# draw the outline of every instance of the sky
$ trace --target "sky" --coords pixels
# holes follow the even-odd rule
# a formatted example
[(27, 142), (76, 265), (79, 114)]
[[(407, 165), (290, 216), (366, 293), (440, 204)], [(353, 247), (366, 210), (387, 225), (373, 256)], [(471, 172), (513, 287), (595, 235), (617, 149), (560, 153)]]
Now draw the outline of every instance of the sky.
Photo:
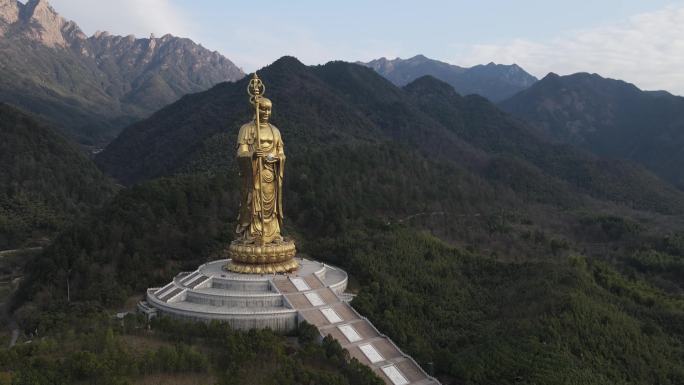
[(334, 1), (308, 0), (269, 0), (249, 1), (212, 0), (50, 0), (50, 4), (65, 18), (74, 20), (88, 36), (101, 29), (120, 35), (134, 34), (139, 37), (161, 36), (167, 33), (190, 38), (212, 50), (217, 50), (247, 72), (266, 66), (283, 55), (293, 55), (306, 64), (321, 64), (331, 60), (366, 61), (381, 57), (408, 58), (417, 54), (463, 66), (488, 63), (517, 64), (539, 78), (551, 72), (563, 75), (578, 72), (590, 72), (631, 82), (646, 90), (663, 89), (684, 96), (684, 0), (576, 0), (572, 1), (536, 0), (412, 0), (356, 0)]

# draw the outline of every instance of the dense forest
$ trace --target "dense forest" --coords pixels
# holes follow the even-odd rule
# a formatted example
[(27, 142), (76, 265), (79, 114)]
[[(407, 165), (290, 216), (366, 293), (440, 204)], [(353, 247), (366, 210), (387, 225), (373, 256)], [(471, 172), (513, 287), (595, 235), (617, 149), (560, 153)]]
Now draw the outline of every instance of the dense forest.
[[(682, 378), (682, 326), (684, 319), (681, 285), (684, 280), (684, 240), (678, 237), (658, 237), (626, 217), (578, 215), (573, 226), (576, 232), (561, 235), (542, 230), (531, 219), (507, 212), (467, 223), (472, 241), (464, 248), (454, 248), (410, 225), (363, 214), (369, 206), (356, 207), (355, 201), (371, 205), (382, 193), (369, 193), (345, 198), (323, 184), (312, 192), (319, 203), (314, 208), (303, 203), (291, 220), (290, 232), (295, 234), (304, 254), (347, 268), (359, 294), (353, 304), (423, 364), (433, 362), (438, 375), (469, 383), (540, 383), (565, 383), (569, 377), (583, 383), (646, 383), (653, 378), (676, 385)], [(122, 192), (107, 208), (65, 233), (30, 268), (34, 276), (19, 294), (34, 299), (20, 307), (15, 314), (24, 327), (47, 334), (68, 327), (65, 279), (71, 275), (71, 300), (84, 306), (119, 308), (129, 298), (183, 270), (187, 270), (209, 259), (220, 257), (229, 238), (236, 209), (236, 197), (226, 187), (234, 183), (229, 175), (191, 175), (152, 181)], [(341, 206), (358, 216), (356, 220), (344, 220), (348, 215), (326, 201), (342, 198)], [(625, 352), (647, 352), (625, 356)], [(401, 193), (393, 199), (407, 199)]]
[(11, 106), (0, 103), (0, 189), (0, 250), (18, 247), (45, 237), (51, 237), (75, 218), (98, 206), (112, 196), (115, 190), (114, 184), (104, 176), (80, 150), (45, 123), (41, 123), (31, 116)]
[(73, 320), (59, 333), (42, 338), (34, 343), (0, 351), (0, 384), (24, 385), (45, 384), (178, 384), (273, 385), (318, 384), (341, 385), (383, 385), (382, 381), (372, 373), (370, 369), (354, 359), (332, 338), (326, 338), (319, 344), (318, 330), (304, 322), (292, 337), (277, 335), (269, 331), (235, 332), (223, 323), (189, 324), (166, 319), (156, 319), (149, 323), (143, 317), (130, 315), (118, 322), (103, 317), (94, 312), (79, 314), (79, 322)]
[[(505, 114), (480, 97), (461, 97), (443, 83), (426, 77), (400, 90), (369, 69), (341, 62), (309, 68), (291, 58), (284, 58), (262, 71), (275, 104), (274, 122), (283, 132), (288, 160), (285, 181), (285, 232), (294, 237), (302, 255), (343, 267), (351, 276), (351, 290), (358, 294), (352, 304), (426, 368), (430, 365), (444, 384), (678, 384), (684, 382), (684, 278), (683, 193), (634, 164), (601, 159), (566, 146), (553, 146), (536, 137), (532, 129)], [(20, 346), (26, 374), (41, 370), (63, 380), (79, 373), (56, 369), (69, 354), (49, 346), (68, 334), (94, 355), (75, 357), (71, 364), (112, 367), (102, 340), (119, 341), (142, 330), (104, 323), (97, 331), (101, 345), (91, 345), (91, 331), (78, 329), (79, 319), (105, 318), (136, 301), (144, 289), (168, 281), (175, 273), (224, 256), (224, 248), (232, 239), (238, 201), (237, 169), (232, 159), (236, 126), (250, 117), (242, 82), (222, 84), (204, 93), (187, 96), (126, 130), (97, 160), (101, 167), (131, 186), (69, 227), (31, 262), (13, 303), (14, 316), (25, 333), (48, 345), (44, 351)], [(223, 381), (213, 357), (243, 349), (251, 360), (260, 348), (242, 340), (248, 335), (222, 329), (230, 342), (216, 349), (199, 341), (222, 327), (216, 325), (191, 327), (162, 323), (150, 325), (156, 342), (172, 330), (181, 343), (162, 354), (197, 356), (197, 368), (162, 367), (158, 349), (128, 359), (124, 377), (140, 382), (141, 376), (177, 371), (210, 373), (215, 383)], [(300, 337), (299, 347), (267, 332), (251, 332), (257, 341), (266, 341), (281, 353), (269, 353), (280, 371), (298, 367), (310, 378), (289, 378), (298, 384), (374, 383), (330, 341), (310, 346)], [(102, 377), (93, 369), (81, 381)], [(339, 367), (333, 374), (316, 371)]]
[(638, 274), (651, 269), (627, 262), (629, 274), (622, 275), (606, 262), (579, 255), (571, 255), (552, 261), (529, 261), (511, 264), (454, 249), (431, 237), (402, 229), (393, 228), (374, 232), (357, 247), (349, 247), (350, 239), (333, 241), (338, 259), (350, 261), (355, 270), (364, 272), (359, 278), (365, 288), (353, 304), (422, 362), (434, 362), (439, 371), (463, 383), (482, 384), (506, 383), (545, 384), (613, 384), (644, 383), (677, 384), (684, 381), (683, 346), (684, 299), (648, 285)]

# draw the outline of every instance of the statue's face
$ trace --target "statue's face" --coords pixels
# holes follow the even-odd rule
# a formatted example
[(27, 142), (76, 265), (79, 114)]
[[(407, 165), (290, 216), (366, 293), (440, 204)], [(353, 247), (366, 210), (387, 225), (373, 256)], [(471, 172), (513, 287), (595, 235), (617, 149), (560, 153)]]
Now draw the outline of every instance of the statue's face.
[(267, 123), (269, 120), (271, 114), (272, 106), (269, 104), (264, 104), (259, 106), (259, 114), (260, 122), (263, 123)]

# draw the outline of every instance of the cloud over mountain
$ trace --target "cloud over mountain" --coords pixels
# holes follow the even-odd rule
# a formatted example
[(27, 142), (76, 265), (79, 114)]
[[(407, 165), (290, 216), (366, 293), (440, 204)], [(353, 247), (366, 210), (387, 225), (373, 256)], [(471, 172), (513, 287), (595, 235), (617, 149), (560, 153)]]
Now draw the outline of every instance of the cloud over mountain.
[(537, 76), (552, 72), (566, 74), (578, 72), (596, 72), (606, 76), (623, 79), (628, 79), (644, 89), (665, 89), (678, 94), (684, 94), (684, 3), (659, 10), (636, 15), (623, 22), (591, 28), (569, 31), (562, 35), (548, 40), (515, 39), (492, 44), (479, 44), (472, 46), (462, 58), (454, 59), (455, 62), (477, 63), (492, 60), (498, 62), (516, 62)]

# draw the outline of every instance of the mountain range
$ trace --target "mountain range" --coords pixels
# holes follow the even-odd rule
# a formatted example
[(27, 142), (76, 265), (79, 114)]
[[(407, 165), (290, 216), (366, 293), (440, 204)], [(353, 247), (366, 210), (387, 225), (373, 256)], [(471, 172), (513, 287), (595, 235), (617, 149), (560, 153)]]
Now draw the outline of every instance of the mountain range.
[(75, 22), (65, 20), (44, 0), (31, 0), (24, 4), (15, 0), (0, 0), (0, 101), (9, 102), (54, 123), (58, 127), (84, 144), (100, 145), (113, 139), (122, 127), (148, 115), (154, 111), (188, 93), (204, 90), (219, 82), (236, 80), (244, 76), (240, 68), (217, 52), (209, 50), (189, 40), (168, 35), (139, 39), (132, 36), (115, 36), (105, 32), (98, 32), (88, 38)]
[(629, 160), (644, 166), (656, 174), (680, 188), (684, 188), (684, 150), (684, 98), (662, 91), (654, 92), (641, 90), (634, 85), (623, 81), (605, 78), (595, 74), (581, 73), (565, 76), (559, 76), (552, 73), (526, 90), (498, 104), (505, 110), (534, 125), (540, 134), (556, 142), (566, 143), (585, 149), (603, 157)]
[[(282, 102), (275, 109), (274, 119), (283, 121), (290, 148), (299, 153), (312, 143), (375, 143), (391, 140), (430, 156), (442, 158), (479, 173), (489, 172), (502, 178), (518, 173), (544, 173), (549, 181), (536, 183), (535, 189), (556, 187), (560, 190), (578, 190), (601, 199), (606, 198), (666, 212), (679, 211), (683, 202), (681, 193), (638, 166), (616, 160), (608, 161), (565, 145), (552, 145), (537, 136), (534, 129), (502, 112), (484, 98), (475, 95), (462, 97), (447, 84), (430, 77), (420, 78), (402, 89), (397, 87), (363, 66), (341, 62), (332, 62), (323, 66), (307, 67), (292, 57), (284, 57), (260, 72), (275, 91), (273, 96)], [(187, 96), (150, 117), (127, 128), (95, 160), (105, 172), (126, 184), (131, 184), (180, 172), (199, 162), (213, 163), (200, 158), (210, 156), (215, 162), (215, 167), (227, 167), (232, 158), (225, 155), (225, 148), (232, 148), (232, 125), (249, 119), (249, 109), (242, 101), (247, 78), (235, 83), (223, 83), (205, 92)], [(504, 156), (513, 157), (519, 161), (503, 161)], [(213, 144), (228, 141), (222, 147)]]
[(358, 63), (372, 68), (380, 74), (397, 85), (403, 86), (422, 76), (430, 75), (451, 85), (459, 93), (463, 95), (476, 94), (483, 96), (495, 102), (503, 100), (529, 87), (538, 80), (516, 64), (505, 65), (490, 63), (486, 65), (478, 65), (468, 68), (458, 66), (428, 58), (422, 55), (417, 55), (408, 59), (397, 58), (390, 60), (383, 57), (366, 63)]
[[(678, 383), (681, 378), (682, 273), (684, 193), (635, 163), (604, 158), (566, 144), (550, 143), (535, 128), (506, 113), (480, 95), (462, 96), (444, 82), (427, 75), (399, 88), (368, 67), (342, 62), (308, 67), (292, 57), (283, 57), (259, 72), (274, 103), (273, 122), (283, 134), (288, 161), (285, 180), (285, 229), (297, 242), (299, 253), (346, 269), (359, 286), (353, 305), (422, 364), (434, 363), (435, 372), (445, 384), (468, 383), (551, 383)], [(126, 299), (182, 270), (221, 256), (233, 233), (240, 184), (234, 159), (236, 130), (253, 116), (245, 90), (248, 78), (181, 98), (147, 118), (128, 127), (95, 160), (104, 171), (128, 185), (113, 200), (63, 233), (28, 268), (29, 275), (20, 292), (17, 316), (23, 324), (43, 330), (64, 317), (64, 307), (54, 306), (66, 297), (65, 280), (71, 279), (71, 299), (81, 309), (95, 303), (118, 309)]]
[[(287, 55), (259, 71), (274, 105), (272, 122), (281, 129), (288, 158), (284, 192), (286, 234), (296, 240), (299, 254), (338, 266), (350, 273), (354, 307), (446, 384), (684, 384), (684, 216), (684, 193), (681, 188), (682, 99), (663, 92), (645, 92), (627, 83), (590, 74), (550, 75), (539, 81), (517, 66), (488, 65), (462, 68), (420, 56), (355, 64), (339, 61), (310, 67)], [(64, 20), (44, 0), (0, 0), (0, 102), (0, 121), (0, 249), (50, 244), (34, 256), (0, 257), (0, 295), (18, 274), (24, 276), (9, 309), (21, 328), (42, 340), (0, 352), (0, 377), (19, 383), (155, 383), (173, 380), (201, 383), (305, 383), (374, 384), (381, 380), (367, 375), (337, 344), (310, 345), (318, 337), (303, 325), (296, 345), (265, 332), (237, 333), (215, 325), (182, 325), (163, 319), (147, 323), (133, 316), (115, 320), (112, 315), (136, 302), (145, 290), (209, 260), (223, 258), (234, 233), (240, 184), (234, 157), (237, 129), (254, 116), (245, 91), (249, 78), (226, 59), (186, 39), (171, 37), (140, 39), (97, 33), (87, 38), (75, 23)], [(90, 160), (73, 140), (90, 146), (108, 146)], [(263, 367), (256, 379), (252, 368), (258, 360)]]

